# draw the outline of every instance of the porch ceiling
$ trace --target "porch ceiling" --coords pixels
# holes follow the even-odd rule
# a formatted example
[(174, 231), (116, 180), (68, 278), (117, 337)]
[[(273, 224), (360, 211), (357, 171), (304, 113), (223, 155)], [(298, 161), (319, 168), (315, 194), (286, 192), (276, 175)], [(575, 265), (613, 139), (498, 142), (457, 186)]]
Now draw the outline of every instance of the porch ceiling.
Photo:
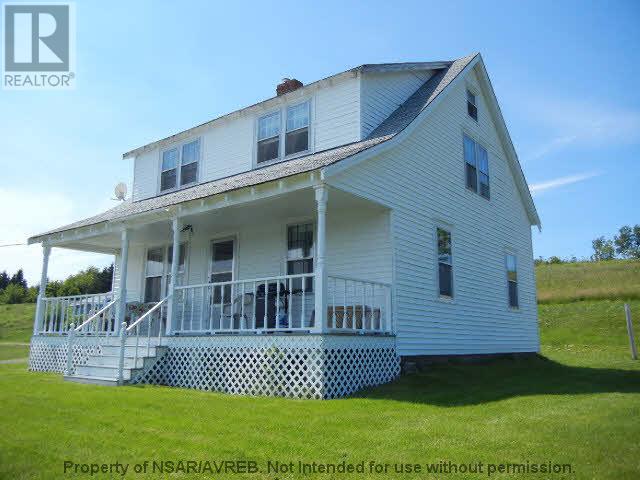
[[(238, 230), (244, 225), (263, 223), (267, 217), (275, 222), (282, 223), (297, 219), (314, 218), (316, 214), (316, 202), (313, 188), (307, 188), (268, 198), (180, 217), (182, 225), (189, 225), (197, 232), (218, 233)], [(56, 243), (55, 247), (102, 253), (116, 253), (121, 246), (119, 232), (97, 233), (79, 240), (70, 239)], [(160, 218), (156, 221), (134, 226), (130, 230), (130, 245), (146, 245), (159, 242), (170, 243), (172, 238), (171, 219)], [(384, 211), (385, 207), (343, 191), (331, 187), (326, 211), (329, 217), (335, 212), (351, 210)]]

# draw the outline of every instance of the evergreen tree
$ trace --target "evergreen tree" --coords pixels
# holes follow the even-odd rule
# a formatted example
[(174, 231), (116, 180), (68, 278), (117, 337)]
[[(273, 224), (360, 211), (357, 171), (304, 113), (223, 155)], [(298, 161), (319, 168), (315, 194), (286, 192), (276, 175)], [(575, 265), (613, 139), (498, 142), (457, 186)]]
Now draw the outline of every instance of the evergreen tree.
[(27, 288), (27, 283), (25, 279), (24, 278), (24, 274), (22, 269), (19, 269), (11, 278), (9, 283), (12, 284), (19, 286), (26, 290)]
[(10, 278), (6, 271), (2, 271), (1, 273), (0, 271), (0, 291), (4, 290), (8, 285), (10, 281)]

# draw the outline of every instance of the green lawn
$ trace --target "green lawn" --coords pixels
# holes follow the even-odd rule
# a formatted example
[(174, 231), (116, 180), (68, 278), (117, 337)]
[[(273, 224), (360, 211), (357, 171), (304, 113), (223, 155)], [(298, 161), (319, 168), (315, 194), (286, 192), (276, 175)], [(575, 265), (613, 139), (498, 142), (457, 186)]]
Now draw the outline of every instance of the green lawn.
[(29, 346), (26, 344), (20, 344), (0, 343), (0, 361), (6, 360), (17, 359), (26, 359), (29, 355)]
[[(59, 374), (28, 374), (24, 364), (0, 365), (0, 478), (62, 478), (64, 459), (80, 463), (135, 463), (147, 460), (199, 460), (241, 459), (257, 461), (261, 472), (251, 475), (190, 475), (199, 478), (477, 478), (485, 475), (380, 474), (376, 475), (318, 475), (306, 477), (296, 474), (266, 473), (267, 461), (347, 462), (420, 463), (440, 462), (497, 464), (506, 463), (569, 463), (574, 472), (564, 478), (640, 479), (640, 362), (630, 360), (621, 300), (614, 299), (540, 305), (542, 356), (523, 360), (496, 360), (482, 364), (455, 364), (435, 366), (422, 373), (404, 376), (392, 384), (369, 390), (351, 398), (329, 401), (298, 401), (274, 398), (235, 397), (218, 393), (150, 386), (112, 388), (65, 383)], [(495, 473), (491, 478), (563, 478), (544, 474), (513, 475)], [(640, 336), (640, 300), (632, 303), (638, 334)], [(160, 475), (138, 476), (129, 472), (127, 478), (156, 478)]]

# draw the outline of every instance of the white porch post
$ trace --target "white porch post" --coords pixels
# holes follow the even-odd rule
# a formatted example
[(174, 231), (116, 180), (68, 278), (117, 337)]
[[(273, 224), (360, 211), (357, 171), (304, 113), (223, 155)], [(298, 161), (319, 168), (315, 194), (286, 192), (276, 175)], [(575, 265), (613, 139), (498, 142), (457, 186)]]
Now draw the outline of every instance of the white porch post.
[(126, 313), (127, 272), (128, 260), (129, 238), (129, 231), (125, 228), (121, 234), (121, 247), (120, 252), (121, 254), (119, 271), (120, 279), (118, 292), (119, 298), (116, 319), (116, 325), (120, 328), (125, 321)]
[(50, 245), (43, 244), (43, 259), (38, 298), (37, 297), (36, 313), (34, 321), (33, 333), (35, 336), (38, 332), (39, 328), (43, 326), (43, 321), (45, 312), (44, 299), (46, 296), (46, 291), (48, 272), (48, 267), (51, 249)]
[(317, 258), (315, 268), (315, 322), (314, 329), (321, 333), (327, 330), (327, 279), (325, 262), (326, 252), (326, 212), (328, 195), (328, 191), (326, 185), (322, 184), (314, 187), (317, 207)]
[(175, 289), (178, 272), (180, 257), (180, 236), (181, 224), (178, 217), (175, 217), (172, 222), (173, 238), (171, 272), (171, 278), (168, 295), (170, 295), (168, 302), (167, 316), (166, 331), (166, 335), (170, 335), (174, 317), (175, 293)]

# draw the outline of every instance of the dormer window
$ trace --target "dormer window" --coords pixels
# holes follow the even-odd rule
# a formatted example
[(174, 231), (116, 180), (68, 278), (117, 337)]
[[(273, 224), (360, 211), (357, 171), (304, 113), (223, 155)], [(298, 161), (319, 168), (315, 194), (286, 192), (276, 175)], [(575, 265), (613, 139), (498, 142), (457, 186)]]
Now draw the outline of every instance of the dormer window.
[(478, 112), (476, 100), (476, 95), (470, 91), (468, 89), (467, 91), (467, 107), (468, 115), (476, 121), (478, 120)]
[(162, 159), (160, 185), (160, 192), (174, 189), (197, 182), (198, 166), (200, 155), (200, 140), (195, 140), (176, 147), (170, 148), (162, 153)]
[(301, 104), (293, 106), (287, 108), (287, 123), (285, 143), (285, 155), (290, 155), (308, 150), (309, 146), (309, 101)]
[[(305, 102), (290, 106), (278, 111), (259, 118), (257, 130), (257, 164), (273, 161), (306, 152), (310, 149), (310, 101)], [(285, 145), (281, 148), (281, 143)]]
[(257, 162), (260, 163), (276, 159), (279, 157), (279, 147), (280, 127), (281, 119), (280, 112), (276, 112), (259, 119), (258, 130), (258, 145)]

